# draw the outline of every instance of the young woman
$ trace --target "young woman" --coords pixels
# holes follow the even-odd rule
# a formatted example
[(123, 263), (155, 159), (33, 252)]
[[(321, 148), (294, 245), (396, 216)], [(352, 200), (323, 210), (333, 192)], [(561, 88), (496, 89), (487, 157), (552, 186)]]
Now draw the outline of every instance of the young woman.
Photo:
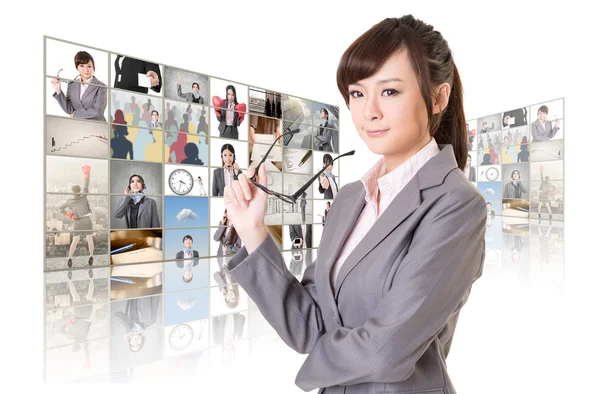
[(146, 188), (143, 178), (139, 175), (134, 174), (130, 176), (128, 185), (125, 190), (125, 195), (118, 203), (115, 212), (115, 218), (120, 218), (125, 217), (126, 225), (128, 229), (159, 228), (160, 224), (156, 201), (144, 195), (144, 191)]
[(60, 79), (56, 78), (51, 79), (51, 84), (55, 91), (53, 95), (65, 113), (67, 113), (71, 118), (105, 121), (104, 113), (107, 103), (107, 89), (106, 85), (93, 76), (95, 69), (95, 63), (93, 57), (88, 53), (84, 51), (79, 51), (75, 56), (74, 60), (75, 66), (79, 74), (79, 81), (72, 81), (68, 83), (67, 91), (66, 95), (62, 92)]
[(212, 100), (217, 120), (220, 122), (218, 128), (220, 137), (227, 138), (238, 139), (239, 135), (238, 128), (243, 121), (245, 116), (246, 106), (244, 103), (238, 103), (237, 99), (236, 88), (232, 85), (228, 85), (226, 88), (226, 99), (224, 100), (217, 96), (213, 96)]
[(224, 144), (221, 149), (222, 166), (221, 168), (217, 168), (213, 171), (212, 190), (212, 196), (223, 196), (225, 187), (231, 184), (241, 172), (235, 158), (235, 148), (230, 144)]
[(505, 184), (503, 195), (503, 198), (522, 198), (522, 194), (527, 194), (527, 189), (523, 186), (519, 170), (514, 170), (511, 174), (511, 181)]
[(68, 267), (72, 267), (73, 263), (72, 258), (78, 244), (82, 236), (86, 236), (90, 256), (88, 260), (89, 265), (93, 265), (94, 245), (94, 241), (93, 224), (91, 220), (92, 211), (88, 199), (91, 167), (85, 164), (82, 168), (84, 176), (84, 186), (72, 185), (73, 197), (59, 207), (60, 211), (68, 218), (74, 221), (74, 230), (72, 242), (68, 254), (68, 259), (67, 263)]
[[(224, 191), (229, 217), (245, 245), (225, 266), (247, 292), (282, 339), (297, 351), (308, 355), (296, 378), (296, 384), (305, 391), (323, 388), (319, 393), (360, 393), (393, 392), (441, 394), (456, 393), (447, 371), (446, 362), (460, 310), (467, 300), (473, 282), (481, 275), (485, 253), (486, 205), (483, 198), (467, 179), (462, 171), (466, 164), (468, 143), (460, 77), (447, 42), (433, 27), (409, 16), (384, 20), (359, 37), (343, 54), (337, 72), (338, 87), (350, 110), (357, 132), (369, 150), (383, 157), (359, 180), (346, 185), (337, 194), (325, 224), (316, 262), (308, 266), (300, 283), (287, 269), (281, 253), (263, 225), (268, 197), (243, 175)], [(266, 185), (266, 169), (262, 165), (258, 170), (258, 183)], [(249, 168), (248, 178), (257, 170)]]

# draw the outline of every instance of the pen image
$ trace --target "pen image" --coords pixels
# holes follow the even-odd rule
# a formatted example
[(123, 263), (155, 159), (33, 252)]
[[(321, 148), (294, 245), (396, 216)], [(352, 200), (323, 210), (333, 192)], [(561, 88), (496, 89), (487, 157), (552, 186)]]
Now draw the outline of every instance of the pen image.
[(312, 153), (312, 151), (307, 151), (305, 155), (303, 156), (298, 165), (298, 167), (300, 167), (311, 157)]

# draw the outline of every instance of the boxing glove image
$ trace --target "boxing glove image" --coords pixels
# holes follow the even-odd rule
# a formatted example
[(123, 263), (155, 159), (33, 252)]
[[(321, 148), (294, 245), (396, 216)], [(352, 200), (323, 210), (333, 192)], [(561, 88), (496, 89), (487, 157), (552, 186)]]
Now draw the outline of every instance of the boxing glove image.
[(67, 218), (71, 220), (74, 220), (75, 218), (75, 213), (73, 212), (66, 212), (65, 211), (64, 216)]
[(215, 108), (214, 109), (215, 113), (217, 116), (221, 116), (221, 114), (220, 110), (223, 106), (224, 102), (225, 101), (218, 96), (213, 96), (212, 99), (212, 103)]
[(83, 165), (82, 168), (83, 174), (84, 172), (84, 177), (89, 179), (90, 176), (91, 166), (87, 165)]
[(238, 111), (238, 118), (240, 123), (244, 120), (246, 108), (246, 104), (242, 103), (235, 105), (235, 110)]

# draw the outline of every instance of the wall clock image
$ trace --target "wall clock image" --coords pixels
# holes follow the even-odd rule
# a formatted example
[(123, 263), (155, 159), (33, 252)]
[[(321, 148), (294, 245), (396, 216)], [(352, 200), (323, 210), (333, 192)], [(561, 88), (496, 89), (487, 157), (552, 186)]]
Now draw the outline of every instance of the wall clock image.
[(186, 170), (180, 168), (172, 171), (169, 177), (168, 181), (170, 189), (177, 195), (186, 195), (192, 190), (194, 182), (192, 175)]
[(491, 167), (487, 169), (485, 173), (486, 177), (489, 181), (495, 181), (498, 179), (499, 175), (499, 170), (495, 167)]
[(189, 346), (193, 339), (193, 331), (192, 327), (187, 324), (179, 324), (170, 332), (169, 337), (169, 344), (173, 350), (182, 350)]

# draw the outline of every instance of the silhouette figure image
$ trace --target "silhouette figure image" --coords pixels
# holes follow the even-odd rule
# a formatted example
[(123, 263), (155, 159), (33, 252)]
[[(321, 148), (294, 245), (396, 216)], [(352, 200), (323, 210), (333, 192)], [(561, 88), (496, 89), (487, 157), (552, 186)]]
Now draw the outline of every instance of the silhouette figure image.
[(190, 142), (185, 145), (184, 149), (184, 153), (186, 157), (180, 162), (183, 164), (192, 164), (201, 165), (205, 164), (203, 162), (198, 156), (199, 151), (197, 145), (193, 143)]
[(113, 151), (112, 159), (113, 158), (127, 159), (129, 154), (129, 159), (132, 160), (134, 159), (133, 145), (126, 137), (129, 133), (128, 134), (127, 126), (123, 125), (113, 125), (115, 137), (111, 140), (111, 147)]

